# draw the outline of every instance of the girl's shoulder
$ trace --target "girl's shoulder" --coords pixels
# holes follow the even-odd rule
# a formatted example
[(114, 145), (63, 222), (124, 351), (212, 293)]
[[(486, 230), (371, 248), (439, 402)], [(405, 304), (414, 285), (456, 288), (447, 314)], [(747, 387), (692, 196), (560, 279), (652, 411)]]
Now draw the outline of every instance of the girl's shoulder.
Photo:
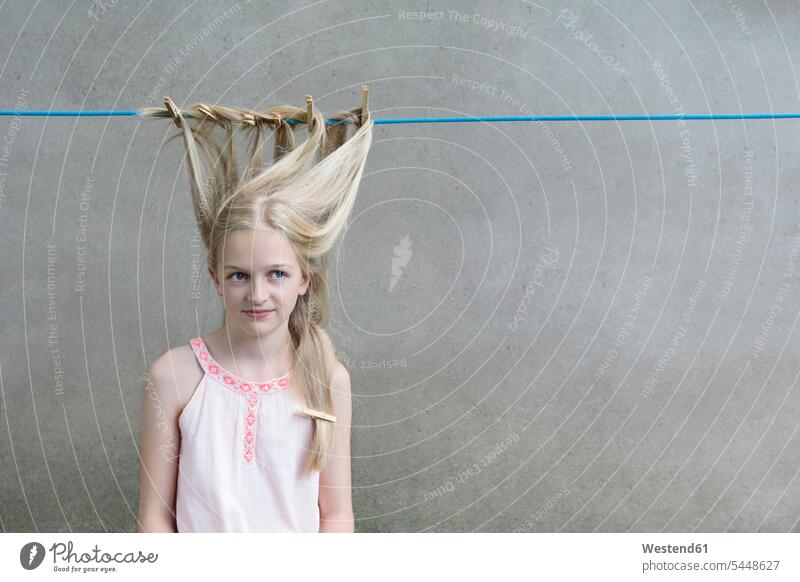
[(150, 366), (150, 375), (156, 381), (159, 391), (166, 390), (175, 395), (180, 403), (180, 409), (189, 401), (203, 378), (204, 373), (189, 343), (171, 348), (158, 357)]

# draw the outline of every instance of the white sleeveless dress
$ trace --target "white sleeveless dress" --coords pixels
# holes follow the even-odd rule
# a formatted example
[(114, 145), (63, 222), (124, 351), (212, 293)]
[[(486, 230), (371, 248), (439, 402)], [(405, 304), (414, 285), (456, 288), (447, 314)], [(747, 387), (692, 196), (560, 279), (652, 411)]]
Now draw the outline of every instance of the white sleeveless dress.
[(177, 532), (319, 532), (319, 471), (305, 472), (313, 436), (313, 420), (300, 411), (304, 406), (289, 391), (289, 374), (266, 381), (245, 381), (221, 367), (211, 356), (203, 339), (197, 336), (190, 344), (205, 375), (179, 417), (181, 440), (176, 502)]

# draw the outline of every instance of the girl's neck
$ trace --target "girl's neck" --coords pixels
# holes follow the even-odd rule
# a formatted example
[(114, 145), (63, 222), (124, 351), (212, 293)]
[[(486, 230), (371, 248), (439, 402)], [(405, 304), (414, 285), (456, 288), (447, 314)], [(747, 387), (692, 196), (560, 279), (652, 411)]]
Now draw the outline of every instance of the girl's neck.
[(287, 371), (293, 359), (290, 334), (287, 326), (282, 326), (263, 336), (249, 336), (238, 330), (229, 328), (227, 324), (208, 335), (207, 343), (212, 342), (210, 349), (214, 351), (216, 359), (222, 364), (228, 362), (235, 365), (230, 368), (233, 372), (235, 369), (253, 371), (249, 376), (245, 373), (243, 377), (260, 378), (277, 376)]

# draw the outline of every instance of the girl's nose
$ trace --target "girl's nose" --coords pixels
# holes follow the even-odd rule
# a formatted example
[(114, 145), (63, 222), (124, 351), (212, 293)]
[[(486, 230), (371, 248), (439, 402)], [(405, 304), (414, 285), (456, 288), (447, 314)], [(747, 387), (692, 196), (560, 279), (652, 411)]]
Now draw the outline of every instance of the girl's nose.
[(254, 280), (251, 285), (250, 290), (251, 297), (250, 300), (254, 305), (263, 305), (268, 300), (268, 295), (267, 282), (259, 280)]

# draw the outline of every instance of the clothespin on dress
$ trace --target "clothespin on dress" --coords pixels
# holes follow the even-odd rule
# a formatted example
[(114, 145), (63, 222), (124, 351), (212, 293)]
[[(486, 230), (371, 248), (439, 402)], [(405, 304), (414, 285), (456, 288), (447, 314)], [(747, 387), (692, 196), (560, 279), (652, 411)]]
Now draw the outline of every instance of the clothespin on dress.
[(332, 415), (323, 412), (308, 408), (303, 408), (302, 411), (305, 414), (309, 416), (332, 422), (336, 422), (336, 417)]

